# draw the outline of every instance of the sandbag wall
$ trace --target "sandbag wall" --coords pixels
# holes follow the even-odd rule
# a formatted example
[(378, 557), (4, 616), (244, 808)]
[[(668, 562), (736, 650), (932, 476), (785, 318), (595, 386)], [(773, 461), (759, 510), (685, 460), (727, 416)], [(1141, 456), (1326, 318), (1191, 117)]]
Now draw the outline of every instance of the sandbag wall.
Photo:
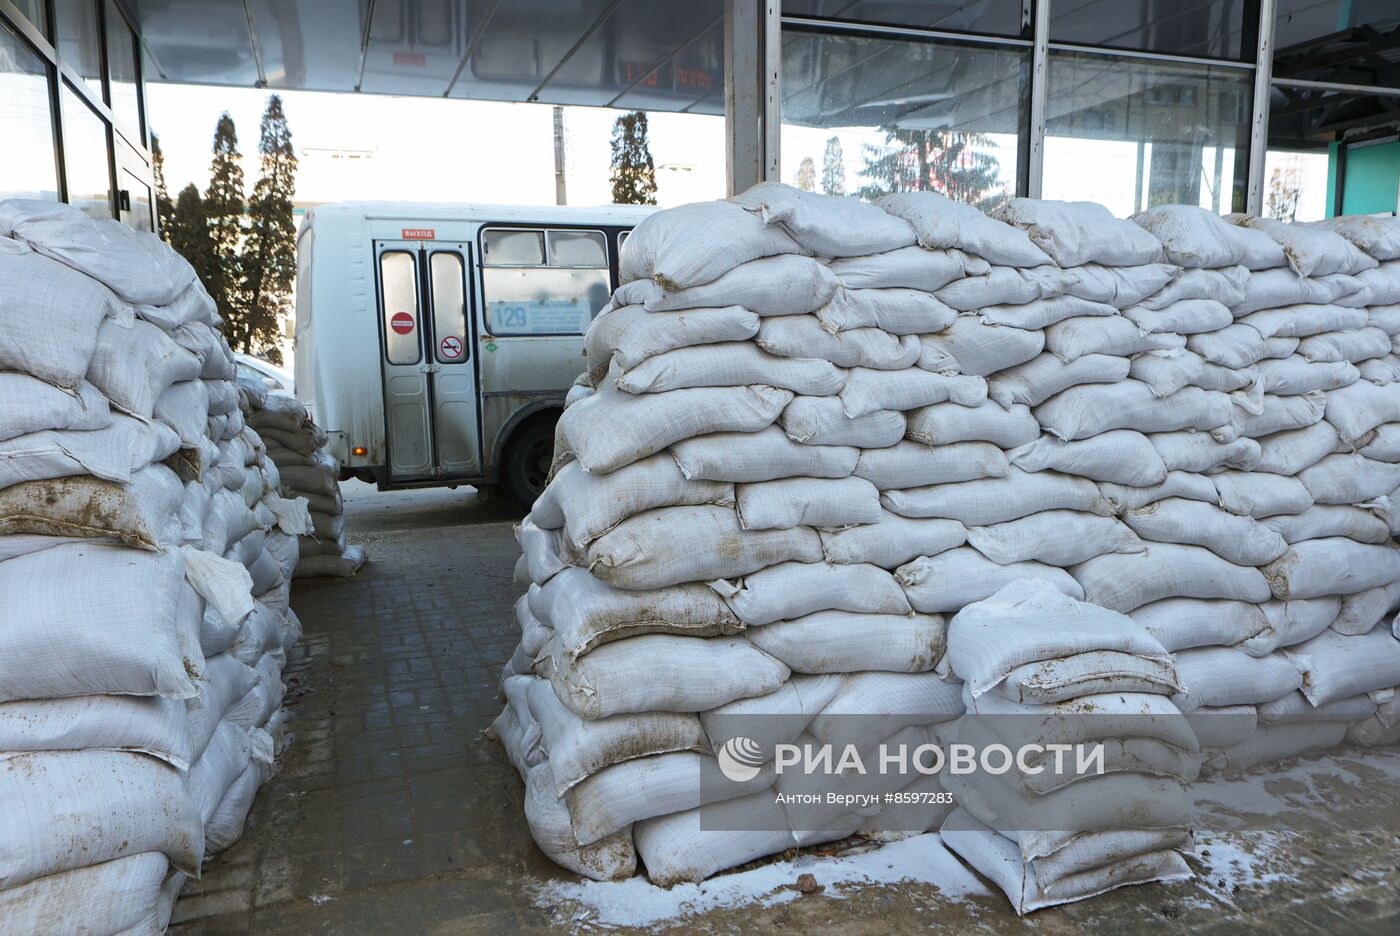
[[(1354, 219), (1303, 227), (1164, 206), (1122, 222), (1097, 205), (1011, 199), (992, 217), (932, 193), (894, 193), (873, 206), (764, 184), (734, 199), (662, 211), (637, 226), (622, 257), (622, 285), (585, 337), (591, 395), (577, 389), (558, 426), (554, 478), (519, 530), (527, 592), (515, 609), (523, 637), (502, 681), (507, 705), (495, 729), (527, 783), (526, 814), (539, 845), (560, 863), (594, 878), (631, 874), (639, 857), (652, 881), (696, 880), (754, 857), (823, 838), (811, 832), (702, 832), (700, 790), (724, 739), (707, 730), (717, 715), (739, 711), (802, 714), (820, 741), (826, 713), (905, 713), (924, 730), (964, 713), (963, 674), (942, 659), (947, 617), (1026, 580), (1123, 616), (1171, 656), (1170, 705), (1204, 727), (1185, 747), (1199, 769), (1237, 769), (1337, 743), (1346, 732), (1371, 743), (1394, 735), (1400, 646), (1389, 630), (1400, 574), (1390, 496), (1400, 485), (1400, 392), (1391, 340), (1400, 330), (1400, 233), (1394, 220)], [(770, 805), (786, 780), (763, 772), (730, 795)], [(882, 827), (880, 816), (832, 816), (827, 837)], [(1210, 736), (1224, 725), (1245, 737)]]
[(281, 493), (290, 498), (305, 498), (310, 512), (312, 530), (298, 539), (299, 559), (295, 572), (295, 577), (334, 576), (352, 576), (360, 569), (366, 559), (363, 547), (348, 544), (344, 532), (343, 500), (339, 485), (340, 463), (325, 449), (327, 438), (325, 431), (314, 423), (305, 407), (296, 399), (285, 394), (269, 393), (265, 384), (245, 378), (240, 380), (249, 405), (248, 424), (258, 432), (267, 448), (268, 458), (277, 466), (282, 486)]
[(277, 473), (256, 433), (244, 425), (233, 357), (221, 333), (215, 307), (187, 262), (153, 236), (49, 202), (0, 200), (0, 919), (6, 932), (161, 932), (183, 882), (200, 874), (201, 863), (239, 838), (256, 790), (268, 778), (282, 734), (283, 663), (301, 628), (287, 604), (299, 533), (311, 529), (305, 505), (279, 497)]

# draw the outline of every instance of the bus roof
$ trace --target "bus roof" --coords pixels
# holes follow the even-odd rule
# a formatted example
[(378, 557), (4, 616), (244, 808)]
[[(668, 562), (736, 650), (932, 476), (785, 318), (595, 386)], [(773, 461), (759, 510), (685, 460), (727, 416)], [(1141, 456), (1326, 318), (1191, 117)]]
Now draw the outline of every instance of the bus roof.
[(443, 203), (364, 201), (319, 205), (306, 210), (302, 227), (312, 224), (315, 218), (324, 216), (339, 217), (352, 216), (369, 220), (398, 220), (535, 222), (542, 223), (590, 223), (633, 226), (658, 209), (653, 206), (613, 205), (588, 207), (499, 205), (478, 203)]

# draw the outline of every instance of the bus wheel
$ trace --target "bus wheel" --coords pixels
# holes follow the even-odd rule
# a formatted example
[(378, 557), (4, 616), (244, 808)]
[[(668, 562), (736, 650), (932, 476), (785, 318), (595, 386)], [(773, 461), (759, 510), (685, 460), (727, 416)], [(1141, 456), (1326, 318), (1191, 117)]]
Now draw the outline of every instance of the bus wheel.
[(546, 486), (552, 460), (554, 443), (554, 425), (552, 421), (536, 420), (523, 426), (516, 431), (507, 447), (501, 466), (502, 492), (508, 501), (527, 512)]

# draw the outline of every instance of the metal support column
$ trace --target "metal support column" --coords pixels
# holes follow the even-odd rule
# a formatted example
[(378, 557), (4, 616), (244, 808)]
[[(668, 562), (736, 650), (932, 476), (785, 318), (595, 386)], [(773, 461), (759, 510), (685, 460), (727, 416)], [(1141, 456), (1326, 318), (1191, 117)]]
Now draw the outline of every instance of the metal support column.
[(725, 112), (727, 191), (732, 196), (761, 181), (779, 179), (781, 41), (780, 34), (781, 0), (725, 0), (724, 15), (725, 53)]
[(1273, 39), (1277, 0), (1257, 0), (1258, 16), (1252, 118), (1246, 194), (1246, 213), (1257, 216), (1263, 212), (1265, 199), (1265, 164), (1268, 142), (1270, 98), (1274, 44)]
[(1048, 49), (1051, 0), (1034, 0), (1032, 37), (1033, 41), (1030, 79), (1029, 128), (1024, 170), (1025, 196), (1039, 199), (1042, 195), (1042, 189), (1046, 127), (1046, 105), (1048, 90)]

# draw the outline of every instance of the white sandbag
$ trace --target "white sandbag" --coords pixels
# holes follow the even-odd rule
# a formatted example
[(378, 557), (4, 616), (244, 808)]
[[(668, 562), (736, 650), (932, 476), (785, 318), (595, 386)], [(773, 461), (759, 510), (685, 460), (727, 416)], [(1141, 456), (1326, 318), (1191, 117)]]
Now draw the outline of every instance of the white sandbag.
[(1081, 441), (1065, 442), (1045, 435), (1007, 453), (1008, 461), (1025, 472), (1052, 470), (1093, 480), (1141, 487), (1161, 483), (1166, 479), (1167, 467), (1147, 436), (1128, 430), (1114, 430)]
[(137, 752), (160, 758), (178, 769), (187, 769), (194, 756), (185, 701), (153, 697), (92, 695), (58, 699), (0, 702), (0, 750), (8, 752), (110, 750)]
[(1075, 317), (1052, 324), (1045, 331), (1045, 349), (1068, 364), (1088, 354), (1100, 354), (1125, 357), (1148, 351), (1168, 351), (1185, 349), (1186, 339), (1179, 334), (1156, 334), (1143, 327), (1125, 315), (1099, 317)]
[(1323, 276), (1334, 273), (1354, 274), (1376, 266), (1377, 261), (1363, 253), (1340, 235), (1319, 227), (1289, 223), (1261, 217), (1228, 216), (1226, 220), (1265, 233), (1282, 247), (1290, 268), (1303, 276)]
[(793, 441), (780, 428), (773, 427), (750, 433), (719, 433), (683, 440), (672, 445), (671, 452), (685, 479), (748, 483), (800, 476), (826, 478), (841, 478), (851, 475), (860, 453), (855, 447), (806, 444)]
[(263, 695), (273, 695), (279, 706), (282, 693), (280, 679), (274, 685), (262, 673), (228, 653), (220, 653), (208, 661), (204, 677), (200, 684), (198, 697), (183, 703), (187, 710), (187, 729), (193, 758), (201, 756), (221, 724), (227, 723), (246, 729), (260, 726), (268, 700)]
[(540, 530), (527, 515), (515, 529), (516, 538), (525, 559), (529, 581), (542, 585), (569, 565), (570, 551), (561, 532), (554, 530)]
[[(714, 281), (678, 290), (661, 285), (649, 290), (647, 295), (636, 299), (650, 312), (731, 306), (740, 306), (761, 317), (812, 313), (829, 302), (839, 285), (837, 279), (825, 265), (807, 257), (794, 254), (783, 254), (750, 261), (728, 270)], [(612, 300), (618, 303), (619, 291)]]
[(1343, 505), (1363, 503), (1386, 495), (1400, 486), (1400, 465), (1377, 461), (1358, 453), (1328, 455), (1299, 473), (1298, 478), (1308, 490), (1316, 504)]
[(18, 887), (0, 890), (0, 917), (16, 933), (63, 932), (67, 933), (136, 934), (158, 933), (165, 928), (161, 915), (162, 887), (169, 873), (169, 860), (160, 852), (146, 852), (42, 877)]
[(954, 281), (936, 292), (937, 299), (959, 312), (973, 312), (993, 306), (1013, 306), (1064, 295), (1074, 288), (1079, 279), (1074, 272), (1050, 265), (1025, 269), (1003, 266), (993, 266), (984, 274), (972, 275)]
[(822, 611), (794, 619), (776, 622), (746, 631), (747, 638), (762, 650), (787, 665), (793, 672), (815, 674), (878, 671), (902, 673), (919, 673), (931, 670), (943, 654), (945, 626), (942, 616), (915, 614), (852, 614), (840, 611)]
[(997, 564), (970, 547), (959, 547), (932, 557), (921, 557), (899, 568), (895, 573), (914, 609), (926, 613), (954, 612), (969, 604), (985, 599), (1012, 582), (1026, 578), (1042, 580), (1073, 598), (1083, 600), (1084, 592), (1077, 582), (1064, 570), (1036, 562), (1022, 562), (1003, 565)]
[(936, 517), (957, 520), (968, 526), (985, 526), (1017, 519), (1045, 510), (1071, 510), (1108, 516), (1112, 511), (1093, 482), (1052, 472), (1026, 472), (1012, 467), (1005, 476), (903, 490), (886, 491), (882, 495), (882, 504), (889, 510), (902, 516), (915, 518)]
[(1355, 442), (1368, 432), (1384, 423), (1400, 421), (1400, 385), (1395, 384), (1379, 386), (1366, 381), (1359, 381), (1351, 385), (1327, 392), (1327, 409), (1325, 417), (1338, 431), (1344, 441)]
[(701, 712), (737, 699), (770, 693), (789, 677), (788, 668), (740, 637), (693, 638), (658, 634), (649, 634), (603, 645), (571, 662), (546, 650), (550, 683), (563, 703), (585, 719), (599, 719), (622, 714), (660, 712)]
[(1367, 309), (1368, 319), (1368, 327), (1377, 327), (1393, 336), (1400, 333), (1400, 301), (1394, 304), (1374, 305)]
[(1232, 308), (1245, 300), (1250, 273), (1246, 267), (1241, 265), (1215, 269), (1180, 269), (1168, 264), (1167, 268), (1175, 275), (1160, 290), (1142, 299), (1139, 304), (1150, 309), (1159, 309), (1184, 299), (1212, 299)]
[(932, 672), (912, 674), (870, 672), (849, 674), (841, 682), (839, 689), (808, 725), (809, 732), (818, 742), (832, 745), (834, 750), (842, 750), (847, 743), (868, 749), (872, 740), (869, 736), (869, 720), (852, 716), (873, 716), (881, 719), (881, 726), (894, 732), (911, 725), (930, 725), (950, 721), (964, 714), (961, 684)]
[(1311, 507), (1313, 502), (1304, 485), (1295, 478), (1261, 472), (1224, 471), (1210, 476), (1219, 494), (1219, 505), (1234, 514), (1260, 519), (1281, 514), (1298, 514)]
[(1064, 295), (1017, 304), (988, 305), (981, 307), (977, 317), (983, 324), (1008, 326), (1029, 330), (1042, 329), (1075, 317), (1110, 317), (1118, 315), (1118, 310), (1109, 304), (1092, 302), (1070, 295)]
[(869, 481), (855, 476), (841, 479), (791, 478), (738, 486), (736, 490), (736, 507), (741, 527), (746, 530), (783, 530), (795, 527), (837, 528), (878, 522), (881, 514), (878, 489)]
[[(193, 680), (202, 671), (204, 662), (196, 641), (201, 610), (198, 603), (181, 603), (185, 593), (184, 560), (179, 553), (151, 553), (118, 547), (77, 544), (58, 547), (0, 562), (0, 700), (56, 698), (104, 693), (159, 696), (182, 699), (195, 695)], [(101, 616), (102, 626), (92, 627), (94, 613)]]
[(1327, 304), (1337, 297), (1337, 290), (1328, 282), (1300, 276), (1291, 269), (1277, 268), (1251, 274), (1244, 284), (1244, 298), (1231, 304), (1234, 316), (1241, 317), (1259, 310), (1304, 304)]
[(650, 510), (628, 519), (593, 542), (587, 550), (588, 568), (595, 576), (616, 587), (631, 589), (659, 588), (681, 583), (739, 577), (783, 561), (818, 562), (822, 557), (820, 541), (814, 529), (801, 527), (785, 530), (744, 530), (734, 509), (714, 506), (691, 506)]
[(1170, 652), (1209, 646), (1235, 646), (1262, 632), (1270, 626), (1261, 605), (1237, 601), (1168, 598), (1138, 607), (1128, 614), (1139, 623)]
[(878, 522), (833, 531), (828, 529), (820, 532), (826, 562), (850, 564), (867, 562), (891, 571), (919, 556), (931, 556), (962, 545), (967, 541), (967, 532), (961, 523), (952, 520), (907, 518), (884, 510)]
[(1124, 311), (1123, 315), (1146, 333), (1174, 333), (1180, 336), (1215, 331), (1229, 326), (1235, 320), (1229, 308), (1221, 303), (1212, 299), (1183, 299), (1159, 309), (1150, 309), (1140, 306), (1132, 307)]
[(719, 871), (798, 846), (793, 834), (788, 828), (783, 810), (771, 792), (766, 791), (737, 799), (718, 802), (695, 809), (641, 821), (634, 826), (633, 833), (637, 849), (652, 884), (663, 887), (686, 882), (700, 882)]
[(1235, 565), (1200, 547), (1151, 542), (1144, 551), (1136, 553), (1113, 553), (1099, 556), (1073, 568), (1071, 572), (1082, 587), (1087, 600), (1113, 610), (1126, 613), (1151, 602), (1174, 597), (1215, 598), (1261, 602), (1269, 598), (1269, 584), (1259, 570)]
[(1371, 435), (1370, 440), (1358, 450), (1363, 455), (1371, 459), (1394, 464), (1400, 461), (1400, 424), (1386, 424), (1378, 427)]
[(1309, 598), (1330, 595), (1350, 595), (1388, 584), (1400, 578), (1400, 551), (1390, 545), (1373, 545), (1358, 543), (1343, 536), (1297, 542), (1292, 545), (1287, 553), (1263, 569), (1275, 596), (1281, 599)]
[(37, 481), (85, 474), (116, 482), (128, 482), (133, 472), (153, 462), (165, 459), (179, 448), (180, 440), (172, 430), (159, 423), (149, 423), (119, 414), (113, 414), (111, 424), (101, 429), (82, 431), (39, 431), (0, 442), (0, 489), (24, 481)]
[(985, 324), (975, 316), (961, 315), (946, 330), (937, 334), (919, 336), (921, 351), (917, 364), (923, 369), (942, 374), (959, 374), (985, 376), (1022, 364), (1036, 357), (1045, 347), (1045, 335), (1039, 331)]
[(1162, 243), (1167, 259), (1172, 263), (1185, 268), (1214, 268), (1232, 266), (1242, 262), (1246, 253), (1244, 241), (1237, 234), (1239, 229), (1208, 209), (1189, 205), (1161, 205), (1149, 208), (1132, 216), (1131, 220), (1152, 234)]
[(185, 447), (195, 448), (206, 434), (209, 405), (205, 381), (196, 379), (180, 381), (170, 385), (156, 398), (152, 412), (153, 417), (173, 429), (180, 437)]
[(609, 880), (629, 877), (636, 872), (637, 862), (630, 829), (626, 829), (586, 846), (579, 845), (566, 804), (554, 793), (555, 781), (551, 764), (547, 761), (530, 768), (526, 778), (525, 813), (532, 837), (540, 848), (551, 860), (575, 873), (593, 880)]
[(1015, 267), (1021, 266), (1032, 267), (1049, 263), (1050, 259), (1025, 233), (990, 217), (974, 207), (931, 191), (889, 193), (876, 200), (877, 207), (912, 224), (920, 246), (928, 249), (961, 248), (992, 263)]
[(909, 438), (929, 445), (940, 446), (959, 442), (980, 441), (990, 442), (1004, 449), (1011, 449), (1032, 441), (1040, 435), (1040, 426), (1027, 406), (1016, 404), (1006, 408), (988, 401), (974, 406), (967, 406), (952, 402), (939, 403), (916, 410), (909, 414), (907, 433)]
[(986, 382), (982, 377), (937, 374), (916, 367), (893, 372), (852, 367), (847, 373), (845, 384), (840, 393), (843, 409), (847, 416), (854, 418), (882, 410), (909, 411), (948, 401), (966, 407), (976, 407), (986, 402)]
[(1238, 644), (1237, 648), (1255, 657), (1266, 656), (1281, 648), (1288, 647), (1307, 641), (1327, 629), (1340, 611), (1341, 599), (1336, 596), (1303, 600), (1266, 602), (1262, 607), (1268, 625), (1263, 630)]
[[(1355, 382), (1359, 377), (1357, 369), (1349, 362), (1315, 362), (1298, 355), (1287, 358), (1261, 361), (1253, 367), (1254, 388), (1265, 393), (1283, 396), (1306, 394), (1312, 391), (1337, 389)], [(1299, 350), (1303, 349), (1304, 342), (1300, 341)], [(1310, 338), (1304, 341), (1314, 341)]]
[(1341, 536), (1363, 543), (1383, 544), (1392, 538), (1386, 522), (1367, 510), (1345, 505), (1317, 504), (1296, 515), (1282, 515), (1266, 518), (1261, 523), (1279, 533), (1289, 544), (1305, 540)]
[(1008, 522), (982, 527), (970, 527), (967, 531), (967, 542), (984, 556), (1003, 566), (1034, 560), (1048, 565), (1064, 567), (1078, 564), (1098, 555), (1114, 552), (1140, 552), (1145, 548), (1134, 533), (1114, 518), (1063, 510), (1048, 510)]
[(597, 393), (566, 409), (558, 423), (584, 470), (607, 473), (655, 453), (675, 442), (714, 432), (755, 432), (772, 424), (793, 395), (790, 391), (761, 386), (749, 387), (685, 389), (666, 393), (634, 395), (613, 391)]
[(1281, 556), (1289, 546), (1278, 533), (1248, 516), (1239, 516), (1207, 503), (1178, 498), (1169, 498), (1129, 512), (1123, 516), (1123, 522), (1139, 536), (1152, 542), (1202, 546), (1229, 562), (1242, 566), (1262, 566)]
[(571, 659), (581, 656), (601, 644), (642, 634), (661, 633), (701, 637), (732, 634), (742, 630), (743, 625), (711, 589), (698, 583), (648, 591), (628, 591), (612, 588), (581, 569), (568, 567), (541, 588), (531, 588), (527, 608), (544, 628), (558, 637), (554, 651)]
[(1251, 438), (1243, 437), (1224, 443), (1216, 441), (1210, 433), (1190, 431), (1157, 433), (1147, 437), (1168, 471), (1178, 470), (1196, 473), (1205, 473), (1220, 467), (1225, 467), (1248, 471), (1256, 468), (1262, 456), (1260, 443)]
[(1384, 385), (1400, 381), (1400, 356), (1390, 353), (1383, 357), (1363, 361), (1356, 367), (1360, 378), (1380, 385)]
[(756, 214), (767, 224), (779, 226), (807, 251), (822, 257), (864, 256), (915, 244), (915, 234), (910, 224), (854, 197), (825, 195), (807, 192), (776, 182), (760, 182), (729, 200)]
[(176, 474), (162, 465), (150, 465), (133, 473), (128, 485), (84, 475), (18, 483), (0, 490), (0, 535), (27, 533), (57, 536), (116, 538), (135, 548), (154, 549), (166, 538), (165, 531), (184, 496), (184, 488)]
[(585, 348), (589, 372), (595, 383), (601, 380), (611, 362), (616, 361), (624, 371), (637, 366), (647, 359), (679, 348), (748, 340), (758, 333), (760, 319), (753, 312), (736, 305), (718, 308), (698, 308), (672, 312), (649, 312), (641, 306), (631, 305), (611, 310), (596, 317), (590, 325), (585, 336)]
[(1082, 439), (1114, 429), (1133, 429), (1139, 432), (1164, 432), (1185, 429), (1211, 430), (1229, 423), (1231, 416), (1230, 398), (1225, 394), (1188, 387), (1168, 397), (1158, 399), (1146, 384), (1130, 379), (1111, 385), (1098, 384), (1072, 387), (1035, 408), (1035, 417), (1046, 430), (1065, 441)]
[(729, 483), (690, 479), (684, 476), (674, 458), (663, 452), (605, 474), (588, 473), (575, 461), (560, 469), (532, 508), (531, 518), (558, 516), (569, 543), (582, 550), (590, 542), (628, 517), (652, 508), (704, 504), (732, 505), (734, 501), (733, 487)]
[[(1158, 295), (1171, 284), (1181, 271), (1176, 266), (1166, 263), (1154, 263), (1131, 267), (1120, 267), (1086, 264), (1067, 270), (1076, 278), (1068, 293), (1081, 298), (1110, 304), (1119, 309), (1124, 309), (1145, 301), (1150, 297)], [(1213, 295), (1203, 295), (1202, 298), (1218, 298)], [(1195, 296), (1182, 295), (1178, 298), (1195, 298)]]
[[(1066, 361), (1052, 354), (1041, 355), (1026, 363), (994, 375), (988, 378), (988, 396), (1006, 409), (1017, 403), (1036, 406), (1067, 388), (1083, 384), (1120, 382), (1129, 375), (1131, 364), (1126, 358), (1094, 354), (1079, 357), (1072, 361)], [(1161, 397), (1169, 394), (1161, 392), (1154, 386), (1152, 391)]]
[(846, 288), (907, 288), (933, 292), (966, 275), (978, 275), (988, 272), (989, 266), (985, 261), (956, 250), (929, 249), (917, 246), (908, 246), (864, 256), (843, 257), (832, 261), (828, 268)]
[[(742, 264), (763, 257), (802, 252), (802, 248), (780, 228), (765, 224), (762, 219), (736, 204), (721, 200), (689, 204), (648, 216), (630, 233), (619, 263), (619, 281), (623, 283), (646, 278), (668, 290), (676, 290), (711, 282)], [(714, 231), (725, 231), (725, 237), (715, 238)], [(708, 302), (700, 304), (707, 307), (717, 303)], [(743, 304), (732, 301), (718, 304)]]
[(815, 312), (823, 329), (834, 335), (845, 331), (873, 327), (900, 336), (939, 332), (951, 325), (958, 313), (931, 294), (913, 289), (847, 289), (839, 288), (829, 303)]
[(1369, 633), (1400, 605), (1400, 581), (1343, 597), (1337, 616), (1330, 623), (1330, 628), (1340, 634), (1351, 636)]
[(12, 251), (0, 243), (0, 295), (5, 295), (4, 324), (0, 329), (0, 370), (24, 373), (60, 387), (77, 388), (86, 374), (95, 351), (100, 327), (108, 317), (122, 317), (122, 305), (114, 294), (98, 282), (53, 259), (17, 246)]
[(1284, 653), (1302, 674), (1300, 690), (1314, 706), (1320, 706), (1355, 695), (1400, 685), (1400, 641), (1383, 628), (1364, 635), (1348, 636), (1329, 630), (1300, 645), (1286, 649)]
[(1185, 714), (1204, 706), (1225, 706), (1268, 702), (1299, 689), (1303, 683), (1302, 676), (1284, 654), (1277, 653), (1255, 658), (1233, 647), (1205, 647), (1180, 651), (1175, 657), (1178, 673), (1186, 691), (1174, 699)]
[(879, 410), (856, 417), (846, 416), (840, 397), (818, 397), (798, 396), (784, 410), (778, 421), (789, 438), (806, 444), (852, 446), (864, 449), (878, 449), (896, 445), (904, 438), (906, 427), (905, 415), (897, 410)]
[(723, 777), (714, 756), (692, 752), (675, 752), (626, 761), (592, 775), (567, 792), (565, 798), (576, 839), (586, 845), (590, 845), (639, 821), (699, 807), (707, 803), (751, 794), (768, 788), (774, 780), (773, 770), (767, 765), (750, 781), (731, 781)]
[(787, 389), (804, 395), (823, 396), (839, 392), (845, 380), (844, 372), (825, 360), (787, 358), (770, 355), (751, 342), (743, 341), (681, 348), (649, 358), (616, 378), (615, 385), (626, 393), (641, 394), (693, 388), (740, 387), (757, 384)]
[(1116, 218), (1102, 205), (1091, 202), (1073, 202), (1020, 198), (1012, 198), (995, 208), (994, 216), (1025, 231), (1032, 241), (1060, 265), (1066, 268), (1094, 262), (1109, 266), (1136, 266), (1161, 260), (1164, 256), (1163, 248), (1155, 237), (1137, 225)]
[(0, 801), (7, 805), (3, 812), (4, 834), (0, 835), (0, 887), (13, 887), (50, 874), (145, 852), (163, 852), (178, 869), (197, 875), (203, 850), (202, 823), (187, 792), (183, 775), (164, 762), (137, 754), (93, 751), (22, 754), (5, 760), (0, 771)]
[(853, 473), (858, 477), (868, 480), (881, 490), (914, 488), (934, 484), (953, 483), (991, 477), (1005, 477), (1010, 465), (1000, 448), (985, 442), (957, 442), (932, 446), (911, 441), (904, 441), (887, 448), (869, 448), (862, 450)]
[(700, 722), (694, 715), (654, 711), (586, 721), (561, 702), (548, 680), (530, 677), (526, 692), (529, 711), (539, 725), (542, 746), (552, 768), (556, 796), (561, 796), (584, 778), (610, 766), (633, 758), (676, 751), (704, 751), (706, 743)]
[(1151, 504), (1170, 497), (1178, 497), (1210, 503), (1218, 503), (1218, 492), (1210, 477), (1179, 470), (1171, 470), (1162, 484), (1145, 487), (1134, 487), (1107, 483), (1099, 484), (1099, 491), (1107, 506), (1108, 512), (1119, 514)]
[(865, 367), (886, 370), (899, 370), (912, 365), (919, 355), (919, 339), (913, 335), (896, 336), (877, 328), (856, 328), (833, 334), (824, 329), (816, 317), (808, 315), (795, 315), (764, 318), (759, 328), (756, 342), (759, 347), (772, 354), (790, 358), (814, 358), (828, 361), (839, 367)]
[[(556, 635), (553, 627), (542, 623), (529, 608), (531, 596), (539, 594), (541, 586), (530, 583), (527, 594), (522, 596), (515, 602), (515, 619), (521, 634), (519, 647), (525, 655), (533, 659), (543, 650), (546, 643)], [(566, 646), (566, 650), (573, 645), (570, 641)]]
[(1237, 324), (1244, 324), (1254, 328), (1265, 338), (1305, 338), (1332, 332), (1351, 331), (1366, 327), (1367, 317), (1364, 310), (1347, 308), (1335, 305), (1304, 304), (1259, 310), (1239, 319)]
[(1252, 326), (1238, 322), (1219, 331), (1188, 336), (1187, 348), (1208, 362), (1236, 370), (1241, 370), (1267, 358), (1282, 358), (1291, 355), (1297, 349), (1298, 339), (1281, 337), (1267, 339)]
[[(1024, 664), (1009, 671), (1005, 680), (993, 688), (995, 694), (1014, 703), (1038, 706), (1066, 702), (1086, 696), (1120, 692), (1170, 694), (1181, 690), (1169, 656), (1151, 659), (1119, 652), (1095, 650), (1041, 662)], [(1119, 757), (1117, 764), (1110, 760), (1106, 770), (1129, 769), (1146, 765), (1128, 753), (1136, 746), (1132, 739), (1111, 747), (1110, 758)], [(1035, 793), (1042, 793), (1072, 781), (1072, 777), (1067, 780), (1017, 778)], [(1176, 769), (1171, 775), (1185, 776), (1180, 770), (1180, 755), (1167, 754), (1163, 767)], [(1156, 753), (1155, 742), (1136, 739), (1147, 745), (1147, 753)], [(1145, 769), (1141, 771), (1168, 776), (1168, 770)], [(981, 712), (988, 706), (974, 702), (975, 711)]]
[(194, 355), (180, 347), (156, 326), (138, 320), (128, 329), (108, 319), (99, 329), (98, 340), (87, 374), (88, 378), (113, 404), (134, 415), (150, 417), (161, 394), (176, 381), (191, 381), (199, 376), (203, 364)]
[(1346, 735), (1346, 725), (1338, 723), (1305, 723), (1264, 725), (1243, 742), (1219, 753), (1212, 761), (1212, 766), (1227, 776), (1245, 771), (1257, 766), (1276, 763), (1306, 754), (1338, 746)]
[(711, 586), (724, 597), (733, 613), (750, 628), (780, 620), (791, 619), (822, 611), (840, 611), (865, 614), (910, 614), (910, 606), (895, 578), (879, 567), (871, 564), (836, 564), (788, 562), (768, 567), (745, 577), (741, 583), (716, 583)]
[(44, 430), (92, 430), (104, 428), (111, 423), (111, 412), (107, 401), (97, 389), (84, 381), (71, 391), (23, 373), (0, 371), (0, 441)]
[(209, 610), (215, 612), (229, 627), (235, 627), (253, 611), (252, 579), (244, 566), (203, 550), (184, 546), (180, 549), (185, 561), (185, 576), (192, 587), (205, 601)]
[(1260, 459), (1254, 470), (1278, 475), (1293, 476), (1335, 451), (1341, 443), (1340, 435), (1330, 422), (1321, 421), (1305, 428), (1268, 435), (1257, 440), (1260, 447)]
[(1394, 216), (1362, 215), (1346, 215), (1313, 222), (1313, 226), (1326, 229), (1340, 235), (1367, 254), (1381, 261), (1400, 259), (1400, 224)]
[(1298, 354), (1309, 362), (1356, 364), (1374, 358), (1383, 358), (1391, 353), (1391, 340), (1389, 334), (1378, 328), (1366, 327), (1355, 331), (1322, 334), (1304, 338), (1299, 343)]
[[(1281, 267), (1285, 267), (1288, 262), (1282, 247), (1274, 239), (1264, 232), (1240, 226), (1239, 234), (1245, 247), (1245, 257), (1241, 263), (1252, 271), (1270, 270)], [(1290, 268), (1289, 273), (1296, 276)]]
[(236, 779), (216, 808), (205, 827), (206, 854), (211, 856), (229, 848), (241, 838), (248, 816), (267, 767), (254, 762)]

